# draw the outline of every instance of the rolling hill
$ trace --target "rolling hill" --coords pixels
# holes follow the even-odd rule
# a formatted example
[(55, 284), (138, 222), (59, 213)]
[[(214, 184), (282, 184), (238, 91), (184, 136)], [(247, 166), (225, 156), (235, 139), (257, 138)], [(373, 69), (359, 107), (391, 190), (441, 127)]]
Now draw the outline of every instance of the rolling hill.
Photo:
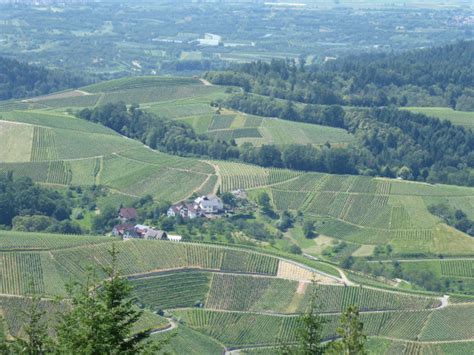
[[(463, 210), (474, 218), (474, 188), (411, 182), (362, 176), (324, 174), (255, 166), (236, 162), (180, 157), (155, 151), (100, 125), (76, 118), (70, 111), (123, 99), (128, 103), (140, 102), (143, 108), (171, 119), (188, 121), (201, 133), (211, 135), (226, 131), (240, 144), (244, 142), (290, 144), (306, 137), (309, 144), (348, 143), (340, 139), (349, 135), (344, 131), (326, 127), (259, 117), (228, 111), (217, 114), (209, 102), (226, 94), (223, 88), (207, 85), (196, 79), (166, 78), (134, 78), (96, 84), (82, 89), (27, 100), (0, 104), (0, 172), (12, 171), (15, 176), (28, 176), (40, 184), (60, 189), (70, 186), (102, 185), (108, 189), (109, 199), (117, 204), (150, 194), (157, 200), (176, 202), (192, 195), (245, 188), (252, 199), (265, 190), (275, 211), (301, 211), (305, 217), (314, 218), (320, 237), (308, 240), (292, 229), (283, 237), (299, 244), (305, 253), (321, 257), (321, 243), (347, 242), (344, 256), (371, 257), (376, 246), (391, 244), (392, 254), (376, 264), (389, 263), (397, 259), (404, 268), (431, 270), (441, 279), (462, 280), (469, 289), (474, 282), (474, 239), (449, 226), (429, 212), (428, 206), (441, 202)], [(436, 293), (403, 291), (399, 285), (388, 285), (362, 274), (346, 273), (338, 267), (299, 256), (284, 254), (275, 249), (156, 241), (123, 241), (106, 237), (53, 235), (0, 231), (0, 307), (10, 335), (21, 333), (21, 322), (16, 311), (27, 303), (29, 293), (44, 295), (43, 306), (52, 311), (58, 308), (50, 300), (65, 293), (64, 282), (84, 279), (89, 265), (97, 266), (109, 264), (107, 250), (114, 243), (119, 251), (119, 268), (131, 279), (139, 304), (152, 311), (167, 310), (178, 325), (175, 330), (178, 348), (185, 353), (196, 340), (203, 352), (220, 353), (225, 349), (244, 348), (251, 353), (294, 342), (299, 313), (304, 309), (313, 290), (320, 296), (328, 323), (325, 336), (333, 337), (341, 309), (351, 303), (359, 304), (372, 348), (411, 353), (432, 351), (449, 354), (473, 348), (472, 327), (473, 298), (452, 295), (448, 298)], [(161, 330), (169, 321), (149, 313), (142, 323)], [(262, 137), (235, 137), (241, 130), (258, 131)]]
[[(53, 100), (55, 108), (22, 110), (8, 110), (0, 113), (0, 171), (13, 171), (16, 176), (29, 176), (39, 183), (58, 186), (79, 185), (103, 185), (119, 196), (133, 198), (149, 194), (158, 200), (179, 201), (195, 193), (204, 194), (220, 189), (226, 191), (242, 188), (249, 190), (254, 195), (263, 190), (269, 192), (276, 210), (298, 210), (323, 221), (318, 230), (321, 234), (348, 241), (359, 247), (390, 242), (397, 254), (458, 255), (472, 255), (474, 251), (474, 240), (444, 224), (427, 210), (429, 205), (441, 202), (464, 210), (473, 218), (474, 188), (409, 182), (360, 176), (335, 175), (256, 167), (239, 163), (183, 158), (153, 151), (138, 142), (126, 138), (103, 126), (78, 119), (65, 111), (76, 98), (56, 98), (64, 93), (28, 101), (49, 105)], [(153, 99), (165, 103), (153, 103), (146, 107), (171, 119), (200, 119), (202, 114), (209, 115), (209, 100), (216, 95), (225, 95), (220, 87), (208, 86), (196, 79), (146, 78), (123, 79), (97, 84), (84, 88), (98, 97), (99, 102), (111, 97), (132, 101), (133, 97), (145, 99), (140, 93), (144, 90), (154, 93)], [(213, 116), (209, 126), (219, 127), (221, 119), (235, 132), (249, 124), (264, 130), (268, 121), (274, 126), (275, 136), (282, 136), (282, 132), (294, 131), (294, 140), (300, 139), (300, 125), (328, 129), (332, 128), (253, 116), (222, 114)], [(310, 242), (305, 248), (311, 253), (312, 246)], [(311, 135), (312, 130), (304, 129), (305, 135)], [(58, 99), (64, 107), (59, 107)], [(174, 100), (167, 101), (172, 95)], [(284, 139), (278, 141), (284, 145)]]

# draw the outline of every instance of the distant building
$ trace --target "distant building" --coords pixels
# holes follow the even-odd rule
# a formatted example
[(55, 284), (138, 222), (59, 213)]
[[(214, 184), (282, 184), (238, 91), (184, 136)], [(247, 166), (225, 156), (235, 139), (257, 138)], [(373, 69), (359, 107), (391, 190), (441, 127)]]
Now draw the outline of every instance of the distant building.
[(193, 219), (201, 216), (205, 216), (209, 218), (209, 215), (215, 215), (221, 213), (224, 209), (224, 205), (222, 201), (219, 197), (212, 195), (202, 196), (195, 199), (193, 203), (189, 203), (181, 202), (170, 207), (167, 212), (167, 217), (175, 217), (180, 216), (186, 219)]
[(132, 208), (121, 208), (119, 212), (119, 218), (122, 223), (124, 223), (130, 221), (136, 221), (138, 217), (138, 215), (136, 209)]
[(209, 33), (205, 33), (205, 37), (197, 40), (200, 46), (219, 46), (221, 42), (221, 36)]
[(126, 232), (127, 231), (134, 228), (134, 226), (130, 224), (120, 224), (113, 227), (112, 234), (113, 235), (117, 237), (123, 237)]

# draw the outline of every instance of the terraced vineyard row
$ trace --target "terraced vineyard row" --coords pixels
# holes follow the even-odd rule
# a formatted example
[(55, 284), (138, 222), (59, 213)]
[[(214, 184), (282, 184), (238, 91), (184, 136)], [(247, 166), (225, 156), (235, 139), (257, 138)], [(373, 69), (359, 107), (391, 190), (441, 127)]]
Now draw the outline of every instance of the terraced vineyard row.
[(299, 172), (281, 169), (267, 169), (251, 165), (250, 165), (220, 161), (216, 163), (219, 167), (222, 178), (222, 191), (230, 191), (241, 188), (247, 189), (251, 188), (264, 186), (281, 182), (300, 176), (303, 173)]
[(307, 197), (307, 192), (296, 192), (280, 190), (275, 189), (271, 189), (272, 195), (272, 199), (274, 204), (278, 210), (297, 210), (301, 208), (304, 202)]
[(162, 275), (150, 278), (132, 280), (133, 292), (140, 303), (151, 309), (164, 309), (184, 307), (192, 307), (204, 303), (209, 289), (209, 285), (211, 278), (211, 274), (204, 272), (183, 272), (167, 275)]
[(441, 271), (444, 276), (450, 276), (459, 277), (474, 278), (474, 260), (444, 260), (440, 261), (441, 267)]
[[(297, 317), (284, 317), (246, 313), (240, 313), (198, 310), (189, 310), (176, 312), (189, 326), (220, 341), (229, 346), (276, 345), (295, 341), (295, 336), (299, 321)], [(368, 335), (389, 337), (397, 339), (418, 340), (421, 336), (421, 340), (435, 339), (446, 340), (469, 339), (472, 335), (472, 318), (467, 322), (466, 315), (462, 316), (462, 320), (457, 327), (444, 334), (440, 334), (446, 325), (444, 321), (451, 321), (440, 311), (403, 311), (379, 313), (361, 313), (361, 320), (364, 324), (364, 330)], [(324, 316), (328, 321), (325, 325), (324, 336), (329, 337), (333, 336), (338, 323), (338, 315)], [(462, 306), (457, 309), (446, 309), (446, 312), (450, 312), (454, 323), (454, 314), (468, 311), (473, 309), (462, 309)], [(438, 328), (440, 333), (435, 333)]]
[(29, 294), (40, 294), (44, 292), (43, 273), (40, 254), (38, 253), (0, 253), (0, 265), (1, 269), (0, 280), (0, 293), (16, 295)]
[[(98, 238), (81, 238), (75, 243), (72, 237), (52, 237), (39, 235), (37, 239), (29, 237), (23, 241), (19, 240), (20, 233), (12, 233), (8, 232), (6, 238), (0, 239), (0, 250), (12, 250), (1, 254), (0, 268), (5, 269), (0, 280), (0, 293), (23, 294), (30, 292), (29, 283), (32, 278), (35, 282), (32, 287), (40, 293), (45, 292), (49, 294), (62, 294), (64, 290), (64, 284), (71, 280), (78, 280), (83, 279), (91, 265), (100, 266), (108, 265), (110, 261), (109, 251), (113, 243), (119, 252), (118, 263), (120, 269), (125, 275), (130, 275), (159, 270), (186, 268), (200, 268), (268, 275), (276, 275), (279, 260), (274, 257), (242, 250), (227, 249), (213, 246), (155, 241), (132, 241), (111, 243), (109, 238), (104, 238), (104, 243)], [(15, 253), (17, 248), (24, 248), (28, 250), (40, 249), (50, 250), (50, 253)], [(43, 285), (43, 277), (57, 284), (57, 288), (52, 284)], [(64, 249), (68, 244), (71, 240), (71, 248)], [(82, 247), (72, 247), (74, 244)], [(102, 272), (98, 271), (99, 277)]]
[(208, 129), (211, 131), (214, 130), (218, 130), (230, 128), (235, 118), (235, 115), (214, 115)]
[(441, 304), (439, 299), (376, 290), (363, 287), (349, 286), (345, 287), (332, 285), (314, 285), (308, 284), (303, 287), (295, 281), (238, 275), (215, 274), (214, 275), (207, 305), (209, 308), (216, 309), (238, 311), (249, 311), (291, 313), (301, 312), (305, 310), (313, 293), (316, 292), (321, 312), (339, 312), (353, 304), (357, 304), (361, 311), (415, 310), (435, 308)]
[(273, 278), (256, 277), (239, 275), (214, 274), (212, 280), (211, 287), (206, 305), (206, 308), (221, 310), (248, 311), (253, 311), (284, 312), (286, 308), (295, 294), (298, 283), (286, 280)]
[(190, 327), (206, 334), (229, 346), (275, 344), (283, 322), (285, 318), (284, 317), (248, 314), (242, 313), (218, 312), (194, 310), (184, 311), (176, 312)]
[(474, 325), (474, 307), (471, 305), (460, 305), (442, 309), (433, 313), (426, 326), (421, 333), (420, 340), (425, 341), (459, 340), (466, 339), (474, 339), (473, 333)]
[(80, 236), (55, 234), (33, 233), (6, 231), (0, 231), (0, 251), (13, 251), (20, 250), (24, 251), (33, 250), (51, 250), (67, 248), (71, 248), (83, 245), (107, 243), (116, 240), (112, 238), (93, 236)]
[(31, 159), (32, 162), (38, 162), (45, 161), (58, 160), (58, 156), (55, 139), (55, 132), (52, 130), (47, 128), (35, 126), (34, 129), (33, 141)]
[[(27, 298), (13, 297), (8, 297), (2, 296), (0, 299), (0, 314), (2, 314), (10, 335), (17, 336), (22, 335), (22, 329), (25, 322), (28, 321), (23, 313), (31, 304), (31, 300)], [(45, 312), (47, 322), (54, 322), (58, 313), (65, 310), (65, 306), (62, 304), (59, 305), (55, 302), (42, 300), (40, 303), (40, 310)]]

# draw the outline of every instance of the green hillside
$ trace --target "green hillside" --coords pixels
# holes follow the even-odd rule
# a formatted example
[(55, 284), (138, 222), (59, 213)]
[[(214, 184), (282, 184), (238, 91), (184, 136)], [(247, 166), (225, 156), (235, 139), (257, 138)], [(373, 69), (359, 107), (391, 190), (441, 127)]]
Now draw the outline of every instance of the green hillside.
[[(371, 344), (378, 344), (388, 352), (399, 349), (408, 353), (436, 351), (450, 353), (471, 348), (473, 302), (467, 295), (453, 295), (448, 298), (410, 280), (402, 281), (391, 275), (347, 272), (335, 265), (350, 257), (364, 266), (389, 267), (396, 265), (404, 274), (426, 272), (437, 282), (456, 283), (458, 291), (468, 294), (474, 293), (473, 271), (474, 239), (450, 226), (429, 212), (429, 206), (442, 203), (473, 218), (474, 188), (348, 175), (335, 175), (256, 166), (237, 162), (183, 157), (158, 152), (100, 125), (77, 118), (69, 111), (121, 100), (144, 103), (143, 108), (173, 120), (187, 121), (200, 133), (242, 143), (287, 145), (295, 142), (318, 145), (328, 142), (345, 145), (353, 139), (344, 130), (248, 115), (225, 110), (218, 114), (209, 102), (226, 94), (222, 88), (205, 85), (197, 79), (161, 78), (150, 77), (118, 80), (94, 85), (82, 89), (0, 106), (0, 173), (13, 172), (14, 177), (27, 176), (42, 185), (63, 191), (70, 186), (104, 186), (104, 195), (91, 213), (101, 214), (102, 206), (110, 203), (115, 207), (150, 194), (156, 201), (179, 202), (189, 196), (246, 189), (252, 207), (262, 192), (269, 193), (271, 207), (279, 214), (289, 210), (298, 221), (272, 241), (251, 241), (252, 247), (161, 241), (121, 240), (108, 237), (76, 236), (0, 231), (0, 309), (10, 335), (21, 334), (22, 321), (15, 312), (28, 302), (27, 295), (38, 294), (44, 296), (43, 307), (51, 314), (62, 308), (50, 301), (58, 296), (66, 296), (65, 283), (84, 279), (91, 264), (97, 269), (111, 261), (107, 251), (114, 244), (119, 252), (118, 267), (131, 280), (138, 305), (149, 310), (141, 327), (162, 328), (170, 322), (152, 313), (166, 309), (177, 324), (175, 352), (187, 352), (196, 339), (198, 352), (219, 353), (225, 348), (272, 347), (294, 343), (299, 313), (305, 310), (313, 291), (318, 295), (324, 315), (328, 320), (324, 337), (333, 338), (341, 310), (354, 303), (359, 306)], [(193, 226), (182, 225), (183, 236), (211, 241), (226, 226), (222, 223), (209, 232), (208, 239), (193, 235)], [(278, 222), (257, 209), (253, 218), (273, 233)], [(305, 253), (333, 263), (311, 260), (306, 256), (283, 253), (289, 243), (298, 245)], [(302, 229), (303, 220), (313, 219), (316, 238), (304, 238)], [(234, 242), (249, 242), (248, 236), (229, 232)], [(389, 254), (375, 255), (375, 250), (391, 246)], [(343, 243), (344, 247), (328, 255), (327, 250)]]
[[(10, 334), (21, 334), (22, 320), (17, 311), (29, 302), (25, 295), (35, 293), (43, 295), (42, 307), (52, 316), (64, 307), (50, 301), (54, 296), (66, 295), (62, 284), (71, 280), (82, 280), (87, 274), (87, 267), (92, 265), (97, 268), (110, 262), (107, 250), (113, 243), (119, 252), (118, 263), (122, 272), (130, 277), (139, 304), (152, 311), (165, 308), (179, 321), (177, 330), (180, 344), (185, 348), (193, 331), (201, 333), (200, 346), (213, 348), (213, 342), (229, 347), (264, 346), (278, 345), (295, 341), (295, 330), (298, 325), (297, 313), (303, 310), (314, 290), (320, 299), (324, 316), (328, 319), (324, 336), (329, 337), (334, 334), (339, 312), (348, 304), (355, 303), (359, 304), (367, 335), (396, 340), (403, 344), (408, 341), (421, 340), (420, 347), (434, 340), (444, 340), (443, 346), (469, 340), (471, 336), (472, 318), (472, 304), (463, 302), (443, 303), (438, 295), (420, 295), (356, 285), (343, 287), (341, 279), (326, 279), (325, 283), (313, 284), (307, 279), (297, 277), (293, 268), (292, 279), (284, 269), (291, 261), (243, 249), (190, 243), (176, 243), (164, 241), (123, 241), (100, 237), (64, 236), (2, 232), (0, 236), (1, 264), (2, 271), (0, 307)], [(159, 329), (166, 325), (166, 320), (149, 313), (145, 314), (138, 327)], [(302, 268), (297, 264), (293, 264), (294, 268)]]
[[(77, 98), (61, 92), (62, 99), (51, 95), (31, 100), (44, 106), (50, 101), (62, 101), (54, 109), (5, 111), (1, 113), (0, 171), (13, 171), (15, 176), (30, 176), (35, 181), (59, 186), (78, 185), (103, 185), (122, 199), (151, 195), (158, 200), (179, 201), (195, 193), (203, 194), (217, 191), (218, 187), (223, 191), (245, 188), (256, 194), (264, 189), (269, 192), (276, 211), (297, 210), (320, 221), (317, 227), (318, 233), (353, 243), (354, 252), (360, 246), (357, 256), (372, 251), (367, 246), (390, 242), (397, 254), (423, 253), (430, 255), (472, 255), (474, 248), (472, 239), (444, 224), (430, 213), (426, 207), (441, 202), (462, 209), (472, 218), (473, 189), (440, 185), (433, 185), (359, 176), (340, 176), (275, 169), (268, 169), (237, 163), (180, 158), (150, 150), (138, 142), (123, 137), (103, 126), (76, 118), (65, 112), (65, 106), (74, 106), (66, 101)], [(173, 119), (183, 119), (193, 124), (201, 133), (230, 132), (235, 139), (235, 132), (258, 132), (263, 136), (236, 138), (237, 142), (251, 141), (255, 144), (269, 143), (286, 144), (306, 138), (305, 143), (320, 144), (326, 141), (341, 142), (350, 137), (343, 131), (333, 135), (338, 129), (229, 112), (225, 110), (218, 116), (209, 103), (215, 95), (226, 95), (221, 87), (207, 86), (195, 79), (146, 77), (111, 81), (83, 88), (94, 95), (108, 96), (125, 99), (144, 96), (135, 90), (150, 90), (158, 94), (153, 100), (164, 99), (159, 102), (146, 104), (145, 108)], [(302, 246), (310, 253), (318, 249), (317, 242), (307, 241)]]
[[(362, 245), (369, 244), (390, 243), (396, 252), (402, 254), (419, 253), (453, 255), (472, 255), (474, 251), (474, 240), (467, 236), (445, 225), (436, 217), (429, 213), (428, 206), (442, 200), (453, 206), (462, 206), (471, 214), (474, 197), (474, 189), (444, 185), (434, 185), (358, 176), (311, 173), (299, 173), (287, 170), (269, 169), (228, 162), (217, 162), (223, 190), (227, 191), (243, 187), (256, 194), (263, 190), (269, 192), (276, 210), (300, 210), (320, 221), (317, 230), (322, 234)], [(309, 251), (315, 242), (306, 247)]]

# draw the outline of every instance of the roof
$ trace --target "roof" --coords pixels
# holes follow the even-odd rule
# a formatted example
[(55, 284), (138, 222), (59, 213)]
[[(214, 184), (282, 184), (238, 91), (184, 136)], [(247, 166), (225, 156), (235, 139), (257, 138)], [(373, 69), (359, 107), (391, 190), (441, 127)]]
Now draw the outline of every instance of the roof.
[(151, 229), (147, 231), (144, 236), (146, 238), (151, 238), (149, 237), (160, 239), (165, 235), (167, 235), (168, 234), (164, 231)]
[(118, 231), (122, 230), (123, 231), (131, 229), (135, 228), (134, 227), (134, 225), (128, 224), (121, 224), (114, 226), (114, 229), (118, 230)]
[(138, 217), (136, 209), (132, 208), (121, 208), (119, 214), (119, 215), (121, 218), (130, 219), (135, 219)]

